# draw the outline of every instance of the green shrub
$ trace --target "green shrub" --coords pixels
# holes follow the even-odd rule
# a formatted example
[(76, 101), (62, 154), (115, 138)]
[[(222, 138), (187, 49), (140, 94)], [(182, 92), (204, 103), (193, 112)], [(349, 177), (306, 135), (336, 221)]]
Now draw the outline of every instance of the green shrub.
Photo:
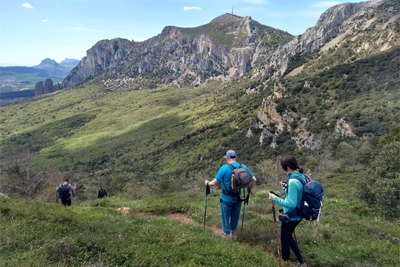
[(375, 206), (377, 211), (385, 216), (399, 218), (400, 216), (400, 162), (399, 158), (400, 152), (400, 142), (396, 141), (383, 146), (378, 152), (375, 158), (371, 160), (369, 165), (365, 165), (365, 170), (366, 172), (364, 178), (359, 183), (359, 189), (361, 198), (368, 202), (370, 204)]

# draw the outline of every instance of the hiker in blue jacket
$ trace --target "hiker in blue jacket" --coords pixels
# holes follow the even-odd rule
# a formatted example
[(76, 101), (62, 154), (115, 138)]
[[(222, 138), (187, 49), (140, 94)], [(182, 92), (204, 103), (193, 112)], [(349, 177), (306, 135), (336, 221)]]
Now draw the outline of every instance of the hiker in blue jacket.
[[(288, 179), (287, 183), (281, 183), (282, 188), (285, 188), (286, 198), (284, 199), (281, 198), (272, 193), (269, 194), (269, 199), (282, 206), (284, 213), (296, 211), (296, 207), (300, 207), (302, 202), (303, 184), (298, 180), (292, 178), (296, 176), (304, 179), (303, 169), (299, 167), (298, 163), (295, 157), (289, 155), (282, 158), (280, 162), (282, 168), (288, 175)], [(301, 222), (302, 218), (301, 216), (290, 216), (290, 222), (282, 222), (281, 229), (281, 233), (282, 257), (284, 261), (288, 261), (290, 254), (290, 247), (295, 254), (299, 262), (302, 266), (306, 266), (304, 262), (296, 241), (294, 239), (292, 235), (295, 230), (296, 226)]]
[[(237, 202), (230, 196), (225, 194), (221, 194), (220, 200), (220, 204), (222, 223), (223, 235), (229, 235), (234, 242), (235, 238), (234, 233), (237, 228), (239, 220), (241, 207), (241, 202)], [(240, 163), (236, 161), (236, 153), (232, 150), (227, 151), (225, 156), (227, 164), (224, 164), (219, 170), (214, 180), (211, 181), (205, 180), (205, 184), (210, 186), (214, 186), (219, 182), (221, 182), (221, 189), (229, 189), (231, 182), (232, 170), (228, 164), (230, 164), (237, 168), (240, 166)], [(244, 164), (241, 166), (246, 169), (250, 176), (251, 180), (250, 189), (252, 189), (256, 183), (256, 178)]]

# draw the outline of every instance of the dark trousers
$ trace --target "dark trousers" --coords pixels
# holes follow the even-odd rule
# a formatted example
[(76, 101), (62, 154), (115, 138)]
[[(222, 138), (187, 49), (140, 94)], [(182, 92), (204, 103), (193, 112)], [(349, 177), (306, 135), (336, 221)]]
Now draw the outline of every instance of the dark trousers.
[(300, 264), (304, 263), (303, 259), (297, 244), (292, 235), (292, 234), (295, 230), (296, 226), (301, 222), (299, 221), (292, 221), (288, 222), (282, 222), (281, 231), (282, 258), (285, 261), (289, 260), (290, 254), (290, 249), (293, 249), (292, 250), (296, 256)]

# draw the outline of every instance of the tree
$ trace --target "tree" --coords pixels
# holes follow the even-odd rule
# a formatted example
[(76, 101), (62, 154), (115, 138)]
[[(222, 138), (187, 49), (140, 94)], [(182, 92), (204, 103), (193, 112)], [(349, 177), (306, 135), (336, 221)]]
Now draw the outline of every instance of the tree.
[(336, 150), (336, 156), (342, 164), (351, 165), (354, 172), (354, 167), (356, 164), (357, 163), (356, 158), (356, 151), (354, 147), (352, 145), (345, 142), (341, 142), (338, 146)]
[(387, 144), (389, 144), (396, 141), (400, 141), (400, 127), (398, 124), (391, 129), (389, 133), (380, 137), (378, 147), (381, 147)]
[(34, 153), (32, 149), (25, 149), (21, 150), (11, 149), (7, 151), (6, 150), (5, 154), (11, 154), (11, 160), (2, 164), (0, 174), (1, 187), (6, 193), (31, 200), (33, 195), (38, 188), (38, 187), (44, 180), (43, 176), (36, 172), (31, 166), (32, 161)]
[(329, 142), (329, 137), (332, 135), (328, 132), (325, 132), (320, 134), (320, 144), (319, 148), (315, 151), (315, 156), (316, 160), (314, 169), (318, 177), (318, 180), (321, 185), (324, 178), (325, 178), (332, 169), (336, 168), (336, 165), (334, 161), (333, 163), (332, 157), (332, 153)]
[(359, 184), (360, 197), (368, 203), (377, 207), (377, 211), (389, 217), (393, 217), (400, 218), (400, 161), (399, 157), (400, 153), (400, 141), (396, 142), (393, 142), (386, 145), (381, 148), (375, 158), (369, 166), (365, 166), (365, 174), (363, 180)]
[(274, 158), (276, 159), (271, 159), (265, 160), (257, 164), (257, 168), (261, 171), (262, 176), (260, 180), (257, 176), (257, 179), (261, 182), (265, 182), (272, 186), (276, 191), (277, 189), (280, 193), (284, 193), (280, 185), (281, 180), (282, 181), (286, 181), (287, 177), (285, 173), (282, 169), (280, 165), (280, 161), (279, 158)]

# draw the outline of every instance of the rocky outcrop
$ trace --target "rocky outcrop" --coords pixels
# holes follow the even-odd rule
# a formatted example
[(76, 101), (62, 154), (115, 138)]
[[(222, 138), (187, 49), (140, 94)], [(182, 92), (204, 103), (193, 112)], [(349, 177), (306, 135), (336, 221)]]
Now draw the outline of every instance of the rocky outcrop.
[(35, 96), (39, 96), (44, 94), (44, 89), (43, 82), (41, 81), (37, 83), (36, 83), (34, 91), (35, 92)]
[[(252, 138), (254, 137), (252, 129), (262, 129), (259, 141), (261, 146), (266, 138), (273, 137), (270, 146), (274, 148), (278, 146), (276, 140), (282, 133), (285, 129), (291, 133), (291, 138), (296, 144), (299, 149), (303, 147), (313, 150), (319, 149), (322, 144), (322, 138), (321, 134), (309, 132), (305, 127), (308, 121), (308, 118), (299, 118), (299, 115), (293, 112), (284, 111), (280, 115), (276, 110), (277, 104), (272, 100), (268, 98), (264, 100), (262, 105), (259, 110), (257, 119), (253, 119), (250, 123), (250, 127), (246, 135), (247, 138)], [(336, 123), (334, 133), (331, 135), (336, 138), (347, 137), (357, 137), (354, 133), (354, 127), (349, 123), (344, 120), (344, 118), (340, 118)], [(292, 127), (294, 121), (297, 121), (296, 128)]]
[(64, 80), (61, 85), (61, 88), (65, 88), (70, 87), (81, 84), (86, 81), (92, 78), (96, 74), (102, 72), (103, 70), (115, 68), (119, 66), (127, 57), (135, 47), (135, 42), (124, 39), (118, 38), (111, 40), (104, 40), (100, 41), (95, 45), (87, 51), (87, 56), (83, 58), (81, 62), (70, 73)]
[(45, 81), (44, 85), (42, 81), (38, 82), (35, 86), (34, 93), (35, 91), (35, 96), (39, 96), (45, 94), (51, 93), (57, 91), (61, 89), (60, 83), (54, 84), (53, 83), (52, 79), (49, 78)]
[[(297, 36), (292, 40), (279, 48), (276, 52), (266, 57), (261, 57), (262, 67), (258, 68), (266, 78), (270, 78), (281, 79), (292, 63), (295, 56), (302, 55), (316, 51), (324, 52), (345, 38), (354, 40), (360, 32), (364, 32), (380, 15), (381, 19), (377, 20), (382, 22), (378, 26), (383, 30), (388, 23), (396, 21), (396, 15), (399, 21), (399, 2), (394, 0), (374, 0), (374, 1), (355, 3), (346, 3), (335, 6), (329, 9), (322, 14), (314, 27), (308, 29), (304, 34)], [(387, 45), (386, 49), (391, 47), (392, 40), (398, 39), (398, 34), (394, 34), (389, 30), (385, 33), (378, 31), (379, 35), (386, 36), (383, 41)], [(378, 47), (385, 47), (381, 42)], [(391, 36), (388, 40), (387, 36)]]
[(53, 92), (54, 88), (53, 90), (53, 81), (50, 79), (46, 79), (43, 90), (44, 95), (45, 94)]

